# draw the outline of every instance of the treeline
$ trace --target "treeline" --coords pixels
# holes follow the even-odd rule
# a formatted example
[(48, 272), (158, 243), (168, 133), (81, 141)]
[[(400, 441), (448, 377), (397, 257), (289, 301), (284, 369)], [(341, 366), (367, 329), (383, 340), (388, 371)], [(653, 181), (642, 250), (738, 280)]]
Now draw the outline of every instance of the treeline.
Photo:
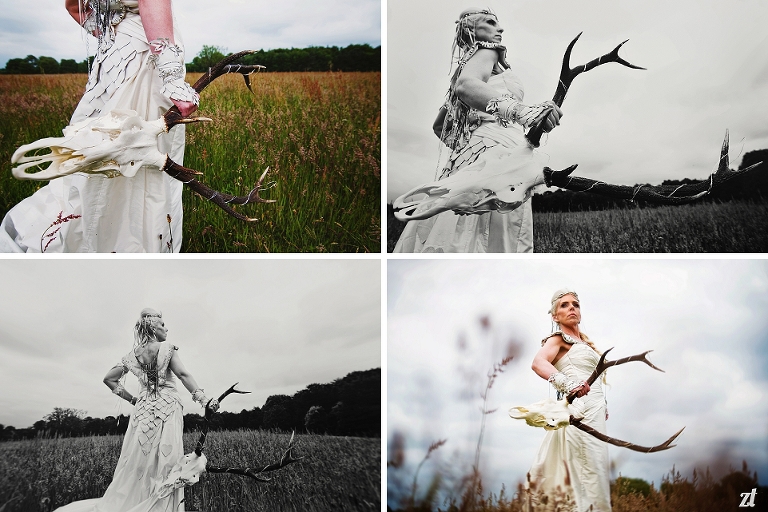
[[(381, 46), (374, 48), (367, 44), (353, 44), (342, 48), (334, 46), (330, 47), (318, 47), (265, 50), (260, 50), (238, 61), (244, 64), (259, 64), (266, 67), (266, 72), (321, 71), (381, 71)], [(63, 59), (59, 62), (54, 58), (46, 56), (36, 57), (30, 54), (26, 57), (10, 59), (0, 73), (9, 74), (48, 74), (87, 73), (93, 57), (78, 63), (72, 59)], [(205, 72), (211, 66), (226, 56), (225, 50), (214, 46), (204, 46), (200, 53), (187, 66), (187, 72)]]
[[(740, 170), (761, 162), (760, 165), (745, 175), (731, 179), (700, 200), (702, 202), (722, 202), (734, 200), (754, 200), (761, 201), (768, 198), (768, 149), (746, 152), (739, 167)], [(534, 195), (532, 199), (532, 207), (534, 212), (595, 211), (622, 208), (653, 207), (659, 205), (643, 201), (634, 201), (612, 198), (587, 192), (575, 192), (564, 190), (556, 190)], [(695, 182), (689, 178), (681, 180), (665, 180), (661, 185), (675, 186)]]
[(92, 63), (94, 57), (78, 62), (73, 59), (63, 59), (59, 62), (54, 58), (46, 56), (37, 57), (29, 55), (25, 58), (15, 58), (8, 61), (4, 69), (0, 69), (0, 73), (7, 74), (57, 74), (88, 73), (89, 67), (89, 62)]
[[(210, 426), (211, 430), (259, 429), (275, 429), (289, 431), (368, 437), (381, 437), (381, 369), (372, 370), (353, 372), (328, 384), (312, 384), (291, 396), (285, 395), (271, 395), (262, 407), (258, 407), (238, 413), (222, 412), (214, 416)], [(11, 426), (0, 425), (0, 441), (36, 438), (37, 436), (60, 437), (124, 434), (128, 425), (128, 416), (98, 418), (86, 417), (83, 410), (57, 408), (29, 428), (17, 429)], [(197, 431), (203, 427), (204, 420), (201, 414), (184, 414), (184, 432)]]
[[(245, 56), (237, 62), (250, 65), (257, 64), (265, 66), (265, 72), (318, 71), (381, 71), (381, 46), (374, 48), (367, 44), (361, 45), (350, 45), (343, 48), (335, 47), (318, 47), (265, 50), (260, 50), (253, 54)], [(211, 66), (226, 56), (224, 51), (218, 47), (204, 46), (200, 53), (187, 66), (187, 72), (205, 72)]]

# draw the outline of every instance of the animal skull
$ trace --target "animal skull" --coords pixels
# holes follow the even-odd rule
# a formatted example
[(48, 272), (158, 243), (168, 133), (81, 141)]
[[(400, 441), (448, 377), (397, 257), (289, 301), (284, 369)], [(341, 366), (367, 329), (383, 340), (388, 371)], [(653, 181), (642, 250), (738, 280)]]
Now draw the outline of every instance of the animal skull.
[(180, 458), (178, 462), (174, 465), (169, 474), (158, 489), (158, 497), (163, 498), (168, 496), (177, 489), (187, 486), (191, 486), (195, 484), (199, 481), (200, 475), (206, 471), (207, 457), (203, 454), (197, 455), (195, 451)]
[(515, 210), (531, 197), (534, 187), (545, 183), (542, 167), (536, 163), (530, 147), (520, 147), (508, 149), (497, 146), (486, 151), (483, 159), (466, 167), (446, 178), (419, 186), (396, 199), (393, 203), (395, 217), (403, 221), (425, 219), (449, 210), (459, 214), (472, 214), (493, 211), (504, 213)]
[[(64, 128), (62, 137), (48, 137), (20, 147), (12, 156), (12, 164), (21, 164), (11, 170), (17, 179), (48, 180), (79, 172), (95, 174), (104, 174), (110, 177), (118, 176), (133, 177), (142, 166), (160, 171), (166, 163), (167, 155), (158, 151), (158, 136), (167, 130), (164, 118), (148, 121), (143, 120), (134, 110), (113, 110), (100, 117), (84, 120)], [(50, 149), (48, 153), (26, 155), (41, 149)], [(37, 171), (26, 171), (35, 167)], [(47, 168), (42, 167), (49, 162)]]
[(548, 430), (555, 430), (570, 425), (570, 413), (568, 409), (568, 404), (566, 400), (556, 400), (549, 398), (525, 407), (514, 407), (509, 410), (509, 415), (515, 419), (524, 419), (528, 425), (536, 427), (542, 427)]

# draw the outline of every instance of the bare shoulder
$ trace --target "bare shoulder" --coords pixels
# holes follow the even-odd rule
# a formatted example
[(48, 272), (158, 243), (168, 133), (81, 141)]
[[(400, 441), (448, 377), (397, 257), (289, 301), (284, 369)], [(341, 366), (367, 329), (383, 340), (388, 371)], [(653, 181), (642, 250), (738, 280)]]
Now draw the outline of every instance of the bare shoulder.
[(499, 55), (496, 49), (489, 48), (479, 47), (475, 53), (469, 60), (468, 64), (473, 62), (478, 65), (490, 65), (491, 67), (495, 66), (499, 59)]

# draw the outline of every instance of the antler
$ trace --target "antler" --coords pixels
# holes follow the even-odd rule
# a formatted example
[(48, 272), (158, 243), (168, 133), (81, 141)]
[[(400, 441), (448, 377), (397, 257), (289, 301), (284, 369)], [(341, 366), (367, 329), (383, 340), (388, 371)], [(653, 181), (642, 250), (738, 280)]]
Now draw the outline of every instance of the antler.
[[(253, 203), (271, 203), (276, 201), (261, 198), (258, 191), (274, 187), (274, 182), (269, 183), (262, 188), (263, 181), (269, 168), (265, 170), (252, 190), (246, 196), (238, 196), (219, 192), (199, 182), (194, 176), (203, 174), (199, 172), (182, 166), (167, 157), (162, 170), (174, 178), (189, 186), (194, 192), (211, 201), (233, 217), (246, 221), (255, 221), (255, 218), (251, 218), (236, 212), (230, 206), (231, 204), (242, 205)], [(247, 65), (233, 64), (231, 63), (246, 55), (256, 53), (252, 50), (247, 50), (226, 57), (212, 67), (194, 84), (193, 88), (200, 93), (217, 78), (226, 74), (235, 73), (242, 75), (249, 90), (253, 92), (250, 82), (250, 75), (266, 67), (259, 65)], [(167, 129), (179, 124), (185, 124), (198, 122), (211, 121), (208, 117), (184, 117), (175, 105), (167, 111), (163, 117)]]
[(763, 163), (761, 161), (744, 169), (733, 171), (729, 168), (729, 133), (726, 129), (717, 170), (706, 179), (683, 185), (642, 185), (630, 186), (614, 185), (586, 178), (569, 176), (578, 167), (574, 165), (558, 172), (545, 166), (544, 173), (546, 186), (557, 186), (568, 190), (580, 192), (586, 191), (616, 198), (635, 200), (645, 200), (663, 204), (685, 204), (700, 198), (734, 177), (742, 175)]
[[(648, 453), (665, 450), (675, 446), (671, 444), (681, 433), (685, 427), (681, 429), (662, 444), (651, 447), (645, 447), (617, 439), (606, 435), (587, 425), (581, 423), (582, 418), (576, 418), (571, 415), (569, 420), (571, 425), (605, 442), (618, 446), (641, 452)], [(594, 370), (586, 382), (591, 386), (607, 368), (635, 361), (639, 361), (643, 362), (652, 368), (658, 371), (665, 372), (647, 359), (647, 355), (651, 350), (635, 355), (626, 357), (612, 361), (606, 361), (606, 357), (613, 347), (604, 352), (601, 356)], [(566, 398), (569, 404), (575, 399), (575, 395), (570, 395)]]
[(209, 473), (227, 473), (236, 474), (249, 477), (259, 482), (268, 482), (272, 479), (262, 476), (263, 473), (274, 471), (282, 468), (292, 463), (302, 459), (305, 457), (294, 457), (292, 453), (294, 446), (294, 433), (292, 433), (287, 449), (284, 452), (279, 461), (264, 466), (259, 469), (243, 468), (223, 467), (208, 465), (206, 469)]
[(651, 447), (645, 447), (617, 439), (606, 435), (587, 425), (581, 423), (581, 419), (570, 416), (570, 424), (575, 427), (603, 441), (620, 447), (624, 447), (638, 452), (649, 453), (666, 450), (675, 446), (671, 443), (681, 434), (685, 427), (682, 428), (663, 443), (659, 445)]
[[(205, 470), (210, 473), (228, 473), (237, 474), (250, 477), (260, 482), (267, 482), (271, 479), (262, 476), (260, 474), (277, 470), (299, 460), (305, 457), (294, 457), (292, 453), (294, 446), (294, 433), (292, 433), (288, 446), (281, 458), (278, 462), (265, 465), (261, 469), (239, 468), (215, 466), (207, 464)], [(211, 400), (206, 404), (205, 415), (205, 424), (195, 449), (195, 453), (199, 458), (203, 451), (210, 424), (209, 423), (214, 412), (210, 407)], [(247, 394), (251, 392), (236, 390), (237, 382), (218, 397), (218, 402), (220, 402), (227, 396), (232, 393)]]
[[(628, 40), (624, 41), (618, 45), (610, 52), (581, 66), (574, 68), (570, 68), (570, 58), (571, 52), (575, 44), (583, 33), (582, 31), (574, 38), (568, 46), (564, 55), (561, 71), (557, 88), (552, 101), (561, 107), (572, 81), (580, 74), (586, 72), (600, 65), (610, 62), (615, 62), (630, 68), (643, 70), (647, 69), (632, 64), (622, 58), (618, 54), (619, 50)], [(540, 143), (540, 139), (543, 133), (543, 128), (540, 124), (530, 129), (526, 136), (528, 140), (534, 147), (538, 147)]]
[[(606, 350), (601, 356), (594, 370), (586, 382), (591, 386), (607, 368), (626, 363), (636, 361), (642, 361), (652, 368), (658, 371), (665, 372), (656, 366), (647, 359), (646, 355), (653, 350), (650, 350), (636, 355), (630, 356), (613, 361), (606, 361), (605, 359), (607, 355), (614, 347)], [(568, 403), (572, 403), (576, 395), (569, 395), (567, 399)]]

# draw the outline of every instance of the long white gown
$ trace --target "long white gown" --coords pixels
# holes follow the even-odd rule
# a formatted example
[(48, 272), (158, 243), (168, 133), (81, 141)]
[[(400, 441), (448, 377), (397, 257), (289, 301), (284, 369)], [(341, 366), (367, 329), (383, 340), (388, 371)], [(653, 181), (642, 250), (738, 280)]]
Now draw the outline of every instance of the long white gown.
[[(132, 178), (77, 174), (55, 179), (10, 210), (0, 225), (0, 252), (179, 252), (182, 239), (182, 183), (162, 172), (142, 168)], [(138, 0), (122, 0), (128, 11), (125, 19), (117, 25), (114, 44), (98, 50), (85, 92), (72, 117), (71, 124), (117, 109), (136, 110), (145, 120), (154, 120), (162, 116), (173, 104), (159, 92), (163, 83), (149, 61), (151, 54), (138, 10)], [(184, 128), (181, 124), (159, 138), (159, 150), (170, 155), (175, 162), (182, 164), (184, 151)], [(49, 245), (50, 238), (42, 239), (47, 229), (49, 233), (57, 228), (61, 228)], [(175, 42), (183, 47), (178, 30), (174, 29)], [(59, 225), (54, 224), (59, 217), (72, 219)]]
[[(424, 220), (409, 220), (393, 252), (412, 253), (422, 252), (433, 253), (454, 252), (458, 253), (513, 252), (533, 252), (533, 219), (530, 201), (526, 201), (523, 205), (508, 213), (493, 212), (470, 215), (458, 215), (449, 210)], [(465, 172), (470, 175), (476, 170), (490, 165), (502, 167), (509, 171), (520, 168), (534, 158), (534, 150), (530, 146), (520, 125), (511, 124), (506, 128), (497, 123), (494, 117), (484, 112), (472, 110), (478, 121), (467, 145), (450, 156), (450, 172), (445, 177)], [(490, 76), (488, 82), (500, 95), (511, 94), (519, 101), (523, 101), (524, 91), (521, 81), (507, 68), (504, 72)]]
[[(608, 448), (605, 443), (573, 426), (567, 426), (559, 429), (548, 431), (530, 471), (531, 491), (530, 497), (535, 503), (538, 491), (551, 497), (556, 495), (558, 489), (573, 498), (578, 512), (592, 511), (597, 512), (611, 512)], [(569, 408), (573, 416), (584, 418), (582, 422), (602, 432), (606, 432), (606, 406), (601, 379), (597, 379), (586, 396), (575, 399)], [(553, 366), (574, 381), (582, 381), (588, 378), (598, 363), (599, 356), (588, 344), (577, 341), (563, 357)], [(569, 477), (570, 485), (565, 482)]]
[(137, 376), (140, 384), (139, 399), (132, 414), (123, 442), (120, 456), (112, 481), (103, 497), (74, 502), (58, 509), (57, 512), (184, 512), (184, 487), (169, 492), (161, 488), (161, 484), (168, 476), (173, 466), (183, 458), (183, 411), (175, 384), (176, 380), (169, 367), (171, 359), (177, 347), (164, 341), (158, 350), (156, 365), (158, 378), (156, 389), (132, 351), (125, 355), (120, 362), (123, 368)]

